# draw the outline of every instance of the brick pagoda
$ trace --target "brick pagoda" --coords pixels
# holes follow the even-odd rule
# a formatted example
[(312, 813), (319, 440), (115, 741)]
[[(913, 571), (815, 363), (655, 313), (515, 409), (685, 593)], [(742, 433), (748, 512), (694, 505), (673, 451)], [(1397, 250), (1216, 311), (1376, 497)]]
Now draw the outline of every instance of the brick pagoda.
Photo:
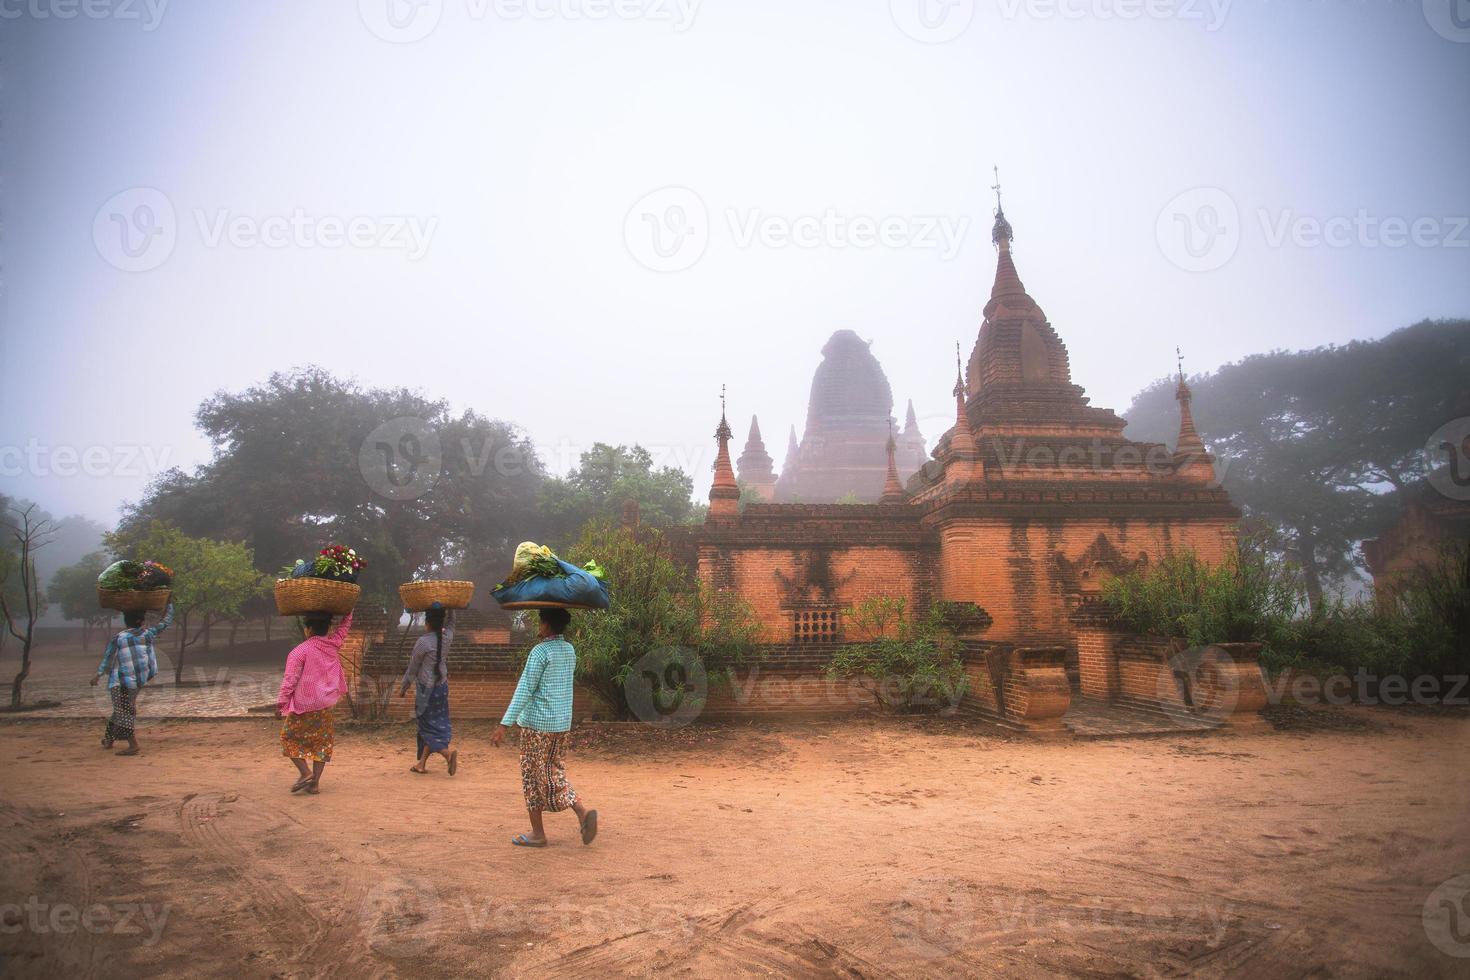
[[(1078, 610), (1104, 578), (1185, 548), (1218, 562), (1234, 548), (1239, 513), (1214, 479), (1212, 459), (1194, 431), (1188, 389), (1180, 379), (1181, 433), (1176, 451), (1124, 438), (1125, 421), (1110, 410), (1093, 406), (1072, 379), (1067, 349), (1021, 281), (1012, 253), (1013, 228), (998, 206), (992, 237), (998, 252), (993, 288), (967, 365), (956, 370), (954, 425), (940, 437), (931, 458), (903, 484), (897, 479), (903, 442), (918, 431), (911, 412), (901, 437), (892, 430), (890, 389), (867, 345), (850, 331), (840, 331), (828, 342), (813, 387), (805, 439), (777, 483), (776, 500), (831, 500), (850, 490), (872, 504), (758, 503), (740, 509), (729, 453), (730, 427), (722, 420), (709, 516), (687, 541), (686, 554), (707, 584), (738, 592), (753, 607), (771, 644), (838, 642), (842, 639), (842, 612), (869, 597), (903, 597), (915, 608), (940, 599), (979, 607), (968, 631), (978, 650), (971, 672), (975, 697), (992, 699), (997, 712), (1043, 721), (1065, 710), (1067, 681), (1063, 668), (1077, 663)], [(820, 482), (814, 476), (818, 459), (826, 463)]]

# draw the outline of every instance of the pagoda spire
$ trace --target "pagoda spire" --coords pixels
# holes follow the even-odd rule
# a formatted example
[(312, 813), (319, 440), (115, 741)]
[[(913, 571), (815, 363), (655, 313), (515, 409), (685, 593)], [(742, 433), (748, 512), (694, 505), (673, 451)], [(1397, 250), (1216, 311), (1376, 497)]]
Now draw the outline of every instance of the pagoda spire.
[(996, 206), (992, 231), (992, 241), (999, 251), (995, 277), (991, 295), (991, 304), (987, 304), (987, 316), (996, 300), (1005, 296), (1012, 301), (1006, 305), (1016, 308), (1027, 306), (1035, 307), (1035, 303), (1027, 293), (1018, 273), (1011, 254), (1011, 244), (1014, 237), (1013, 227), (1006, 217), (1002, 207), (1000, 183), (996, 167), (996, 183), (991, 187), (996, 193)]
[(738, 517), (740, 492), (730, 458), (729, 445), (732, 433), (726, 417), (725, 391), (722, 385), (721, 402), (721, 419), (715, 433), (719, 448), (714, 466), (714, 477), (709, 493), (709, 520), (728, 520)]
[(1182, 352), (1176, 347), (1178, 370), (1175, 396), (1180, 406), (1180, 428), (1173, 459), (1176, 472), (1187, 478), (1209, 481), (1214, 479), (1213, 458), (1206, 448), (1196, 429), (1191, 410), (1192, 393), (1186, 382), (1182, 366)]
[(783, 474), (794, 467), (797, 463), (800, 453), (799, 444), (794, 424), (789, 429), (788, 445), (786, 455), (783, 464)]
[(950, 441), (950, 450), (952, 454), (963, 457), (970, 457), (975, 454), (976, 448), (966, 409), (966, 388), (963, 377), (960, 344), (956, 341), (956, 360), (957, 374), (953, 393), (956, 401), (957, 417)]
[(918, 434), (918, 425), (915, 410), (913, 404), (912, 399), (908, 399), (905, 424), (903, 432), (907, 436)]
[(764, 451), (763, 441), (758, 422), (758, 416), (752, 415), (745, 451), (757, 450)]
[(886, 479), (880, 499), (880, 503), (902, 503), (906, 498), (898, 476), (896, 458), (897, 443), (894, 436), (892, 419), (889, 423), (889, 433), (886, 445), (887, 461), (887, 470)]
[(737, 481), (765, 501), (773, 499), (776, 480), (773, 468), (773, 462), (764, 445), (757, 417), (752, 415), (748, 439), (741, 454), (736, 461)]

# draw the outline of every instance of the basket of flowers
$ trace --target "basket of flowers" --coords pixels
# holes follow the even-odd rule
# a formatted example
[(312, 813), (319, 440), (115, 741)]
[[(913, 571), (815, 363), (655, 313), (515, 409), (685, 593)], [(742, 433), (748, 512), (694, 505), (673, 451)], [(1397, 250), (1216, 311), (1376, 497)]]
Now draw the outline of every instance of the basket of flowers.
[(423, 612), (437, 605), (444, 609), (467, 609), (474, 593), (474, 582), (461, 580), (421, 580), (400, 585), (399, 590), (404, 609), (411, 613)]
[(517, 547), (510, 576), (492, 591), (492, 597), (505, 609), (561, 608), (574, 609), (608, 609), (611, 602), (605, 573), (594, 559), (581, 568), (559, 559), (548, 547), (524, 541)]
[(127, 612), (164, 610), (171, 596), (172, 570), (159, 562), (122, 560), (112, 564), (100, 574), (97, 584), (97, 596), (101, 608)]
[(279, 615), (329, 614), (342, 615), (352, 611), (361, 593), (361, 587), (355, 582), (365, 562), (353, 549), (340, 545), (327, 545), (313, 561), (298, 560), (285, 576), (278, 579), (273, 590)]

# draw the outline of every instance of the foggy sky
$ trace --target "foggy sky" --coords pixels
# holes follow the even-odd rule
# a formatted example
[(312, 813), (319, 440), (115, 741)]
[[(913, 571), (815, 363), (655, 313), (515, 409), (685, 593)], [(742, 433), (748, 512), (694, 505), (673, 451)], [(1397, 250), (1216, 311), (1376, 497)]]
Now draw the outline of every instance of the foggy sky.
[[(1470, 315), (1469, 29), (1448, 18), (1448, 1), (1259, 3), (1195, 0), (948, 0), (445, 0), (312, 3), (90, 0), (90, 15), (64, 0), (0, 0), (0, 158), (4, 295), (0, 302), (0, 489), (109, 523), (158, 468), (208, 459), (191, 417), (201, 399), (312, 362), (370, 385), (405, 385), (523, 426), (559, 471), (594, 441), (642, 443), (692, 472), (703, 498), (724, 383), (739, 447), (753, 412), (779, 465), (790, 424), (800, 429), (821, 344), (840, 327), (870, 338), (902, 408), (912, 397), (930, 445), (951, 421), (955, 341), (969, 354), (994, 272), (992, 166), (998, 164), (1020, 275), (1070, 349), (1073, 375), (1097, 404), (1123, 411), (1134, 393), (1172, 368), (1176, 343), (1196, 372), (1260, 351), (1376, 337), (1421, 318)], [(175, 216), (124, 250), (121, 232), (161, 197)], [(681, 208), (694, 234), (668, 256)]]

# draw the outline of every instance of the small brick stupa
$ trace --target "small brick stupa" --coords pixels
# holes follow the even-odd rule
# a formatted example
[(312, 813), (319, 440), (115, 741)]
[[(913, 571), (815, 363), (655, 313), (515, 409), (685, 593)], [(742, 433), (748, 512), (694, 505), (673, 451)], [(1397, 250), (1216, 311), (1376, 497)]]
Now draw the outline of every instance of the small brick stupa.
[(737, 479), (739, 483), (748, 487), (764, 501), (772, 501), (775, 493), (776, 480), (772, 459), (766, 450), (762, 438), (757, 417), (752, 416), (748, 438), (741, 454), (736, 461)]

